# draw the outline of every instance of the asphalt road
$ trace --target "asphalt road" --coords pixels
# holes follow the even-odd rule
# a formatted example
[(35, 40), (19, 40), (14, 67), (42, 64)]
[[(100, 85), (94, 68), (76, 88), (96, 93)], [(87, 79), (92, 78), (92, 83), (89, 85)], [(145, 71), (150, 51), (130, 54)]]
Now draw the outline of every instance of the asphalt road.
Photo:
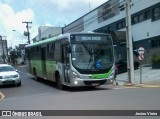
[[(20, 87), (9, 86), (5, 87), (0, 87), (0, 92), (2, 92), (5, 96), (4, 100), (0, 100), (0, 110), (160, 110), (160, 88), (134, 88), (114, 86), (103, 86), (99, 88), (93, 90), (84, 88), (78, 89), (67, 89), (64, 91), (59, 90), (55, 88), (55, 84), (51, 82), (45, 81), (40, 81), (38, 82), (32, 79), (32, 76), (28, 75), (24, 67), (16, 67), (19, 71), (22, 78), (22, 86)], [(159, 119), (159, 117), (147, 117), (139, 116), (137, 117), (121, 117), (123, 119), (138, 119)], [(88, 116), (87, 118), (98, 119), (104, 118), (105, 119), (119, 119), (120, 117), (92, 117)], [(70, 119), (74, 119), (76, 118), (71, 116), (72, 117), (66, 117), (65, 118)], [(76, 117), (78, 119), (85, 118), (87, 117)], [(56, 117), (55, 116), (56, 119), (63, 118), (65, 117)], [(47, 119), (51, 117), (46, 117)]]

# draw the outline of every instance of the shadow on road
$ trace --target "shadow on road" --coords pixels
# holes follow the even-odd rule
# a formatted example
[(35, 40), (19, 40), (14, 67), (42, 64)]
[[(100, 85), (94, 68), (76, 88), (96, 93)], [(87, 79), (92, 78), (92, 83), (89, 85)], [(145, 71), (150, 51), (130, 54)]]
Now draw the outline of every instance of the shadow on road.
[(71, 88), (67, 87), (66, 91), (72, 92), (76, 92), (89, 91), (97, 91), (108, 90), (112, 90), (112, 88), (108, 88), (96, 87), (75, 87), (77, 88), (69, 87)]
[(4, 85), (0, 86), (0, 89), (11, 88), (17, 88), (15, 87), (20, 88), (19, 86), (15, 86), (15, 84), (6, 84), (8, 85)]
[[(90, 86), (86, 87), (72, 87), (64, 86), (64, 90), (62, 91), (74, 92), (89, 91), (93, 91), (108, 90), (112, 90), (112, 88), (108, 88), (99, 86), (97, 87), (90, 87), (92, 86), (88, 87)], [(51, 81), (45, 80), (41, 78), (39, 78), (37, 82), (38, 82), (45, 85), (52, 87), (57, 89), (56, 84), (56, 83)], [(30, 78), (33, 79), (34, 81), (34, 78)]]

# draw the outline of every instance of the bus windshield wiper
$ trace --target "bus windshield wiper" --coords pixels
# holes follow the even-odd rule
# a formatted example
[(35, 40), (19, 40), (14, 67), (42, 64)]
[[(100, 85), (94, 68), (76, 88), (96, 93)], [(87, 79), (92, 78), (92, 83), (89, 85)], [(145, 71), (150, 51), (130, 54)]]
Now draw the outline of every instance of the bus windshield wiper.
[(90, 56), (88, 63), (87, 70), (89, 66), (89, 65), (92, 60), (92, 53), (86, 45), (82, 42), (81, 41), (82, 46), (83, 46)]
[(92, 53), (86, 45), (82, 42), (81, 43), (85, 49), (89, 54), (91, 57)]

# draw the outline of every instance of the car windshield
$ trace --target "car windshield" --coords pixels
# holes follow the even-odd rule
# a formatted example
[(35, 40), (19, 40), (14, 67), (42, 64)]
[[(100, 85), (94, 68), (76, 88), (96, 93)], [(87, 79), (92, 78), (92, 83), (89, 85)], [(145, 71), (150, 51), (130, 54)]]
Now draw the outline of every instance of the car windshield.
[(1, 66), (0, 68), (0, 72), (6, 72), (11, 71), (15, 71), (15, 69), (13, 67), (9, 66)]

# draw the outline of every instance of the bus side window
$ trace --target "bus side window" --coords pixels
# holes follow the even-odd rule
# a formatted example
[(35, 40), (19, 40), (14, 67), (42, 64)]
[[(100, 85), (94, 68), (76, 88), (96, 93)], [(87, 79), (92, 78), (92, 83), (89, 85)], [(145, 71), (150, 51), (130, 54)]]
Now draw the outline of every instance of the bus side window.
[(29, 49), (25, 49), (25, 59), (31, 60), (30, 59), (30, 55), (29, 50), (31, 49), (27, 48)]
[(53, 44), (50, 44), (50, 58), (53, 59), (54, 57), (54, 52), (55, 48), (54, 50), (55, 46), (55, 43), (51, 43)]
[(60, 42), (56, 42), (55, 45), (54, 56), (54, 60), (57, 61), (61, 61), (61, 49), (60, 45), (61, 47)]
[(54, 58), (54, 43), (50, 44), (48, 44), (47, 49), (47, 57), (49, 60), (53, 60)]

